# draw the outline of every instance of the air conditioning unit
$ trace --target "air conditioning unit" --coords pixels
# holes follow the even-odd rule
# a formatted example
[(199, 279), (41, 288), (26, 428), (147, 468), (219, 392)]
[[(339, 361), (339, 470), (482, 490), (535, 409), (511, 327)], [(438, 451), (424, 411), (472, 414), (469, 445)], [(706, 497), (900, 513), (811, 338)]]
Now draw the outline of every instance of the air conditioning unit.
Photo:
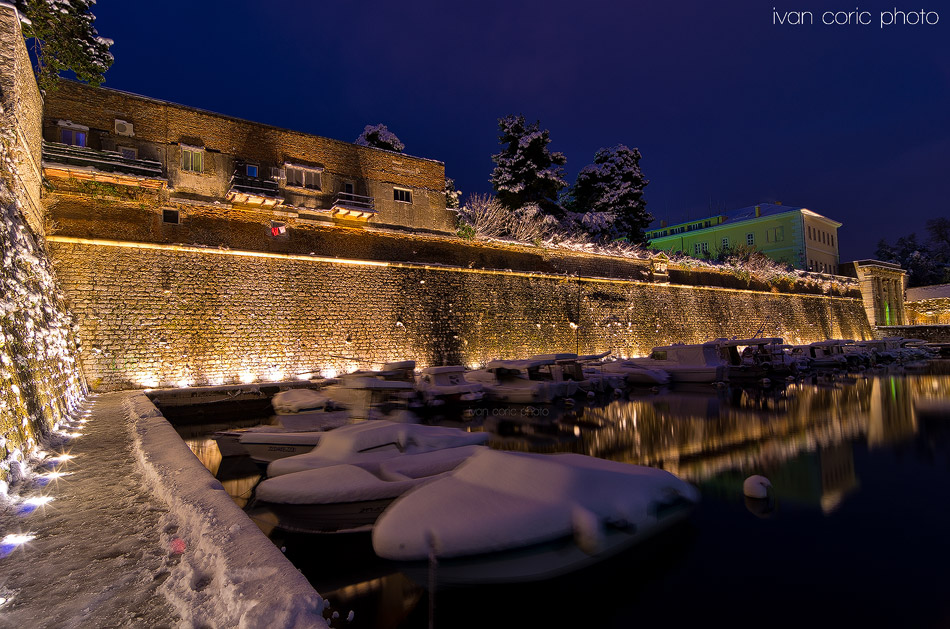
[(115, 134), (122, 136), (134, 136), (132, 123), (127, 122), (123, 120), (115, 119)]

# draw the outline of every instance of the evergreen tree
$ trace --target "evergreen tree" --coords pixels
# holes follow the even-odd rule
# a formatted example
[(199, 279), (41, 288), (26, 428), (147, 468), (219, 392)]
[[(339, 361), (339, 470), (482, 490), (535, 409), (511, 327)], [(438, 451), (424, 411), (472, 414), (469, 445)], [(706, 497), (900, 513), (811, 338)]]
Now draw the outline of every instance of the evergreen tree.
[(96, 0), (16, 0), (16, 6), (20, 14), (25, 38), (32, 39), (37, 65), (37, 82), (44, 91), (54, 89), (60, 73), (64, 71), (72, 71), (79, 80), (95, 85), (101, 84), (104, 79), (103, 75), (113, 63), (113, 57), (109, 50), (113, 40), (100, 37), (94, 27), (95, 17), (90, 10)]
[(456, 189), (454, 179), (445, 176), (445, 186), (444, 191), (446, 199), (446, 207), (450, 209), (458, 209), (460, 205), (459, 200), (462, 193), (461, 191)]
[(383, 124), (366, 125), (362, 134), (355, 140), (355, 144), (383, 149), (395, 152), (402, 152), (405, 146), (394, 133), (388, 130), (387, 126)]
[(536, 203), (546, 213), (559, 215), (563, 213), (556, 200), (560, 191), (567, 187), (562, 167), (567, 161), (562, 153), (549, 151), (548, 146), (550, 139), (548, 130), (541, 130), (538, 121), (527, 125), (523, 115), (510, 115), (499, 120), (499, 141), (504, 147), (501, 152), (492, 156), (495, 166), (490, 180), (501, 203), (512, 211), (529, 203)]
[(565, 207), (569, 210), (586, 216), (592, 213), (605, 215), (610, 218), (617, 236), (626, 236), (631, 242), (638, 243), (646, 242), (644, 231), (654, 218), (646, 211), (646, 202), (643, 197), (643, 189), (650, 182), (644, 178), (639, 165), (641, 155), (638, 149), (631, 149), (622, 144), (609, 148), (602, 148), (595, 153), (594, 163), (583, 168), (579, 173), (576, 181), (569, 191), (565, 200)]

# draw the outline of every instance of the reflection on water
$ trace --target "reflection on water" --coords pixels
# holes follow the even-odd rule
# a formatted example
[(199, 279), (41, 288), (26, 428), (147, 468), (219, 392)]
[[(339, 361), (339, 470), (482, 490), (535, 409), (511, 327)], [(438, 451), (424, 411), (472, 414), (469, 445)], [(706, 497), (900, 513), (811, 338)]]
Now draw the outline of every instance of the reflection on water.
[[(677, 387), (597, 404), (478, 409), (463, 421), (475, 429), (493, 432), (492, 447), (518, 450), (579, 452), (614, 460), (666, 469), (698, 485), (703, 493), (703, 507), (696, 526), (700, 532), (709, 528), (721, 534), (752, 513), (775, 523), (802, 517), (808, 521), (796, 523), (795, 535), (806, 534), (819, 546), (837, 535), (836, 518), (849, 522), (857, 510), (883, 525), (906, 526), (888, 503), (889, 482), (908, 466), (944, 461), (950, 448), (950, 375), (881, 374), (873, 376), (818, 377), (767, 389), (732, 387)], [(427, 627), (428, 594), (371, 551), (368, 535), (302, 536), (268, 531), (342, 616), (355, 609), (354, 627)], [(248, 501), (261, 471), (246, 459), (222, 458), (208, 431), (195, 427), (187, 443), (242, 507)], [(656, 580), (680, 587), (696, 587), (680, 568), (709, 561), (707, 544), (741, 543), (723, 538), (709, 541), (700, 534), (697, 541), (676, 543), (678, 563), (668, 564), (658, 557)], [(497, 618), (470, 610), (471, 598), (446, 593), (438, 600), (443, 627), (474, 626), (477, 618), (497, 625)], [(773, 502), (746, 501), (741, 494), (742, 480), (753, 473), (769, 477), (776, 493)], [(903, 510), (932, 503), (930, 491), (912, 485), (900, 489)], [(630, 611), (614, 610), (604, 622), (625, 626), (635, 623), (651, 599)], [(529, 609), (550, 604), (549, 595), (521, 588), (517, 603)], [(600, 587), (604, 593), (614, 592), (616, 574), (605, 576), (615, 563), (595, 570), (612, 585)], [(892, 556), (886, 537), (874, 540), (886, 557)], [(615, 610), (618, 601), (605, 598), (596, 604)], [(861, 573), (844, 575), (858, 582), (868, 577)], [(457, 426), (464, 418), (454, 417), (445, 421)], [(934, 522), (950, 520), (941, 510)], [(653, 587), (648, 580), (638, 584), (646, 591)], [(915, 613), (933, 612), (935, 603)], [(821, 577), (801, 574), (802, 582)], [(847, 544), (851, 537), (844, 535), (836, 544)], [(588, 587), (577, 580), (569, 588)], [(900, 561), (915, 561), (902, 555)]]

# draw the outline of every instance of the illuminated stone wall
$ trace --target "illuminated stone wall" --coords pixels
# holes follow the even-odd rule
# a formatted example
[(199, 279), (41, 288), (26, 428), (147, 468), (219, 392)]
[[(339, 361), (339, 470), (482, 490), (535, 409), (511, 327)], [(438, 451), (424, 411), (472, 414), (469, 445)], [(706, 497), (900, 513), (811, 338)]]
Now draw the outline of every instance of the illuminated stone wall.
[(8, 481), (16, 479), (22, 465), (38, 448), (42, 439), (80, 403), (85, 394), (85, 387), (77, 361), (77, 326), (64, 308), (44, 246), (40, 211), (39, 136), (42, 105), (25, 49), (17, 15), (12, 7), (0, 5), (0, 90), (3, 94), (0, 109), (0, 280), (3, 290), (0, 300), (0, 489), (5, 489)]
[(378, 262), (352, 263), (324, 258), (165, 245), (80, 240), (53, 236), (50, 245), (62, 286), (80, 322), (85, 373), (93, 388), (177, 386), (291, 378), (303, 373), (330, 373), (377, 365), (387, 360), (415, 359), (420, 366), (448, 363), (479, 364), (493, 358), (511, 358), (556, 351), (600, 352), (610, 350), (616, 355), (644, 355), (654, 346), (674, 342), (699, 342), (718, 337), (775, 335), (797, 344), (831, 337), (866, 338), (872, 337), (861, 299), (665, 285), (636, 281), (579, 279), (571, 276)]

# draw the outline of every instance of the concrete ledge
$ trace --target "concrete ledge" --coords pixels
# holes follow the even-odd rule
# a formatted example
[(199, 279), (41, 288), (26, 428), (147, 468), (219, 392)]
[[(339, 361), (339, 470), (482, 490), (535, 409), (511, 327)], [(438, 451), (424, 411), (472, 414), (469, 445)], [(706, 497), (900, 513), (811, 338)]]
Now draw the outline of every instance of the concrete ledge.
[(127, 399), (134, 452), (148, 483), (168, 506), (177, 523), (181, 560), (163, 586), (164, 594), (189, 626), (315, 628), (328, 626), (322, 615), (325, 603), (305, 578), (231, 499), (222, 486), (198, 460), (170, 424), (144, 394), (134, 394)]

